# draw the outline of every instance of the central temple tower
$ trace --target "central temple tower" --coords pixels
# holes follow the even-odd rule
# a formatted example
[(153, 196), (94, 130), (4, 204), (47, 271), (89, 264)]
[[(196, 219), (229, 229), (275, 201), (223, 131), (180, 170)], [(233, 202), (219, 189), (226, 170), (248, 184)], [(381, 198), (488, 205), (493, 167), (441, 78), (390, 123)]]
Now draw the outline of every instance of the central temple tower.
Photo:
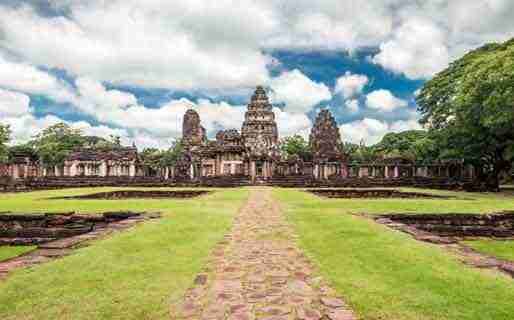
[(242, 136), (246, 146), (251, 149), (264, 142), (269, 147), (276, 145), (278, 141), (278, 132), (277, 125), (275, 121), (275, 116), (272, 110), (272, 106), (262, 86), (258, 86), (249, 103), (245, 115), (245, 120), (242, 126)]
[(248, 159), (248, 165), (247, 169), (253, 181), (257, 179), (267, 179), (271, 178), (273, 170), (273, 159), (276, 155), (277, 151), (278, 137), (278, 131), (272, 106), (262, 86), (258, 86), (255, 91), (247, 108), (241, 132), (244, 145), (248, 151), (247, 157)]

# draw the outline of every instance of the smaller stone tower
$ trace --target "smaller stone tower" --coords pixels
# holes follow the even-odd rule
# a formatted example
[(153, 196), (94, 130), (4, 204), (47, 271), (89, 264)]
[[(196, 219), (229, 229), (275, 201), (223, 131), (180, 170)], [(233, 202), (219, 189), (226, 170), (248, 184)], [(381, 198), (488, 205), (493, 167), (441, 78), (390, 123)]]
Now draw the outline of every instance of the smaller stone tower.
[(206, 140), (206, 133), (205, 128), (201, 126), (201, 122), (200, 117), (196, 111), (190, 108), (185, 114), (183, 119), (182, 136), (184, 145), (189, 146), (197, 146), (203, 144)]
[(340, 159), (343, 155), (341, 144), (342, 142), (340, 133), (335, 120), (329, 110), (325, 109), (318, 114), (309, 137), (309, 142), (313, 153), (314, 159)]

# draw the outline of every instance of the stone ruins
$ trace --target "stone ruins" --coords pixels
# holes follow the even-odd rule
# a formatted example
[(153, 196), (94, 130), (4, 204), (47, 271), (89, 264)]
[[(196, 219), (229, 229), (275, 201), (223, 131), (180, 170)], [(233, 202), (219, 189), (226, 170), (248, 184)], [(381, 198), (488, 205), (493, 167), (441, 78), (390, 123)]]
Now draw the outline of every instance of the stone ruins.
[(58, 168), (51, 174), (41, 167), (36, 159), (21, 154), (16, 156), (11, 164), (0, 167), (0, 176), (16, 181), (29, 188), (43, 188), (81, 186), (119, 185), (178, 185), (233, 186), (253, 184), (268, 184), (287, 187), (342, 186), (356, 187), (379, 186), (412, 186), (446, 188), (461, 188), (473, 178), (473, 170), (458, 161), (439, 162), (427, 164), (401, 158), (388, 158), (369, 163), (351, 163), (342, 149), (342, 140), (337, 123), (329, 110), (321, 110), (317, 116), (309, 137), (311, 153), (303, 157), (284, 158), (280, 153), (278, 129), (273, 108), (263, 87), (258, 86), (252, 96), (247, 108), (240, 132), (234, 129), (218, 131), (213, 141), (208, 139), (205, 128), (201, 125), (201, 116), (194, 110), (188, 110), (183, 117), (182, 138), (184, 153), (174, 166), (152, 170), (144, 165), (135, 147), (125, 147), (110, 151), (79, 150), (69, 155), (62, 168)]

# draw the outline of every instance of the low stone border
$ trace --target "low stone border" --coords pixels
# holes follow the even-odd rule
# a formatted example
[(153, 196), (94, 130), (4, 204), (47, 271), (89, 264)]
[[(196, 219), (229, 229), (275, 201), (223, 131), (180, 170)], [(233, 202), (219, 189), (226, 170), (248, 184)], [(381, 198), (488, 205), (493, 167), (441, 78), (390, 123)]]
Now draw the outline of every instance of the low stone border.
[[(160, 218), (160, 213), (132, 213), (131, 215), (122, 220), (114, 220), (103, 225), (97, 226), (89, 232), (47, 242), (40, 243), (36, 249), (22, 255), (0, 262), (0, 280), (6, 278), (8, 273), (16, 269), (42, 263), (71, 254), (73, 250), (88, 241), (99, 239), (118, 231), (122, 231), (132, 227), (139, 223), (152, 219)], [(116, 215), (116, 213), (109, 213), (106, 215)], [(23, 244), (30, 244), (26, 242)]]
[[(472, 248), (461, 243), (463, 240), (475, 240), (480, 238), (475, 237), (457, 236), (443, 236), (420, 229), (413, 225), (393, 220), (391, 216), (397, 217), (402, 216), (408, 221), (411, 219), (415, 219), (416, 215), (395, 215), (387, 216), (376, 217), (368, 216), (367, 217), (392, 229), (407, 233), (417, 240), (438, 245), (456, 254), (459, 259), (467, 265), (480, 268), (496, 269), (514, 278), (514, 262), (504, 260), (479, 252)], [(510, 237), (503, 237), (497, 239), (514, 241), (514, 236)], [(465, 215), (462, 219), (475, 217), (475, 215)], [(430, 218), (432, 215), (421, 216), (426, 219)], [(446, 215), (437, 215), (443, 217)], [(486, 237), (490, 239), (495, 237)], [(494, 219), (489, 216), (489, 219)], [(493, 216), (499, 216), (498, 214)]]
[(149, 191), (135, 190), (118, 190), (120, 191), (103, 192), (84, 195), (50, 198), (56, 200), (62, 200), (73, 199), (78, 200), (97, 199), (112, 200), (135, 199), (143, 198), (148, 199), (185, 199), (194, 198), (212, 193), (212, 191), (200, 190), (192, 190), (170, 191), (163, 191), (153, 190)]
[(457, 199), (451, 196), (437, 195), (425, 193), (411, 192), (404, 192), (396, 190), (388, 189), (308, 189), (306, 191), (321, 197), (330, 198), (348, 199), (355, 198), (399, 198), (403, 199), (407, 198), (436, 199)]

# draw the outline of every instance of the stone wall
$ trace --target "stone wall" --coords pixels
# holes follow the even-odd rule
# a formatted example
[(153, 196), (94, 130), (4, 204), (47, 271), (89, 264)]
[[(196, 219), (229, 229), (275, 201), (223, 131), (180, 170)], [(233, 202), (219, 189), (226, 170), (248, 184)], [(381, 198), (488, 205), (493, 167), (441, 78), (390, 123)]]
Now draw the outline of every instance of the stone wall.
[(399, 223), (440, 236), (447, 237), (514, 237), (514, 212), (502, 212), (504, 213), (488, 214), (418, 214), (414, 215), (398, 214), (383, 215), (378, 219), (386, 219), (395, 223)]
[[(177, 177), (173, 179), (166, 179), (159, 177), (44, 177), (12, 181), (8, 183), (0, 183), (0, 192), (21, 192), (26, 191), (89, 187), (207, 187), (235, 187), (251, 185), (250, 177), (246, 175), (229, 175), (225, 176), (214, 176), (202, 177), (192, 180), (188, 177)], [(354, 178), (322, 180), (318, 180), (308, 175), (290, 175), (286, 176), (274, 176), (270, 179), (258, 183), (273, 186), (291, 188), (338, 187), (351, 188), (396, 187), (412, 187), (447, 190), (479, 191), (471, 181), (458, 181), (446, 178), (422, 178), (418, 177), (387, 179)]]
[(4, 213), (0, 214), (0, 244), (16, 245), (37, 244), (87, 233), (95, 229), (104, 227), (110, 223), (141, 215), (139, 213), (125, 212), (117, 212), (105, 213), (101, 215), (82, 215), (71, 212), (70, 213), (54, 214), (14, 214)]

